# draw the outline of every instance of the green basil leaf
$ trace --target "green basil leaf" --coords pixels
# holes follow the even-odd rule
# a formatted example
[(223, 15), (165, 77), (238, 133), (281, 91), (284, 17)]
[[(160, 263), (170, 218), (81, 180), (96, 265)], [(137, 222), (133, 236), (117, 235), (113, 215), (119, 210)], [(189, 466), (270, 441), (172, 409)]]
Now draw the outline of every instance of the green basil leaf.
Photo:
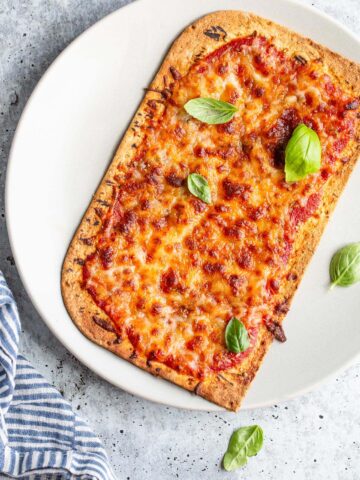
[(261, 449), (263, 445), (263, 432), (260, 426), (255, 425), (240, 428), (233, 433), (230, 439), (228, 447), (223, 459), (223, 465), (225, 470), (232, 471), (246, 464), (247, 462), (247, 458), (256, 455)]
[(228, 350), (234, 353), (239, 353), (244, 351), (248, 349), (250, 344), (248, 333), (245, 327), (242, 322), (237, 319), (238, 318), (233, 317), (229, 322), (226, 327), (225, 334), (225, 338), (226, 346)]
[(329, 270), (331, 282), (331, 288), (337, 285), (340, 286), (349, 286), (360, 281), (360, 242), (356, 242), (345, 246), (337, 251), (332, 257)]
[(187, 185), (190, 193), (199, 198), (206, 203), (211, 204), (211, 193), (210, 188), (206, 179), (206, 178), (199, 174), (193, 173), (188, 175), (187, 180)]
[(187, 102), (184, 106), (184, 108), (188, 114), (201, 121), (208, 124), (223, 124), (229, 122), (237, 111), (237, 108), (233, 105), (229, 103), (222, 101), (210, 98), (203, 98), (199, 97), (191, 100)]
[(287, 182), (294, 182), (305, 178), (308, 174), (315, 173), (320, 169), (321, 163), (321, 146), (319, 138), (315, 131), (303, 124), (299, 124), (295, 129), (285, 149), (285, 173)]

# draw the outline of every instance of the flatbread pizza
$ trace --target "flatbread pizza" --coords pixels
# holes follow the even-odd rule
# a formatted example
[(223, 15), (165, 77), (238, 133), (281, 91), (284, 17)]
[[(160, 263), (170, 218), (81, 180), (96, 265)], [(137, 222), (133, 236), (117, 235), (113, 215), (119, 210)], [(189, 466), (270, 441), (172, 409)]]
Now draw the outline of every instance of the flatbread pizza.
[(67, 310), (78, 328), (91, 340), (150, 373), (164, 378), (230, 410), (237, 410), (273, 339), (286, 341), (282, 323), (298, 285), (336, 202), (359, 155), (359, 119), (360, 69), (358, 65), (271, 21), (241, 11), (221, 11), (207, 15), (186, 28), (172, 46), (149, 88), (88, 208), (67, 252), (62, 271), (62, 293)]

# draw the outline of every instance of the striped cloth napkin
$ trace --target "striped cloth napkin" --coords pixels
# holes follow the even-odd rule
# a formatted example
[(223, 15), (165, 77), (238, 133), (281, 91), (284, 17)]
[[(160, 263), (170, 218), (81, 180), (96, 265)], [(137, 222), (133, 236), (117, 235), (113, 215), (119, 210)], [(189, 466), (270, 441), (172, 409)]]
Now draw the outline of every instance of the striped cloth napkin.
[(44, 377), (38, 373), (18, 351), (20, 323), (16, 304), (3, 276), (0, 271), (0, 473), (0, 478), (20, 478), (28, 480), (116, 480), (109, 465), (107, 456), (101, 443), (86, 424), (73, 412), (69, 403), (65, 401), (58, 391), (48, 384)]

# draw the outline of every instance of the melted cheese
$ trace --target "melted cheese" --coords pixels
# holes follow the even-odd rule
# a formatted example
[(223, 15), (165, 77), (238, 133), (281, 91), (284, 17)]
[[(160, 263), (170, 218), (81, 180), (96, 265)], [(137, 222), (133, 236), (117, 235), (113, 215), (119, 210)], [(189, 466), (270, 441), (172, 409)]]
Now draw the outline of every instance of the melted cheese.
[[(279, 288), (289, 274), (288, 263), (291, 247), (300, 228), (318, 209), (324, 184), (328, 177), (341, 169), (345, 146), (353, 134), (354, 112), (346, 107), (350, 101), (331, 80), (319, 62), (303, 64), (279, 51), (264, 38), (251, 36), (233, 41), (191, 67), (188, 73), (171, 86), (171, 97), (165, 101), (160, 118), (148, 121), (145, 139), (137, 148), (132, 159), (119, 163), (113, 203), (102, 220), (103, 224), (96, 240), (96, 250), (84, 263), (84, 287), (113, 321), (120, 335), (129, 339), (137, 354), (162, 362), (176, 370), (200, 378), (240, 362), (250, 351), (237, 355), (228, 352), (224, 344), (224, 330), (229, 319), (235, 316), (244, 322), (254, 346), (259, 325), (271, 317), (279, 301)], [(284, 182), (283, 150), (295, 126), (302, 121), (317, 130), (323, 151), (322, 171), (290, 186)], [(196, 97), (211, 97), (233, 103), (239, 109), (231, 123), (218, 126), (204, 124), (189, 116), (183, 109), (185, 102)], [(192, 172), (200, 173), (209, 181), (213, 203), (207, 206), (187, 191), (185, 178)]]

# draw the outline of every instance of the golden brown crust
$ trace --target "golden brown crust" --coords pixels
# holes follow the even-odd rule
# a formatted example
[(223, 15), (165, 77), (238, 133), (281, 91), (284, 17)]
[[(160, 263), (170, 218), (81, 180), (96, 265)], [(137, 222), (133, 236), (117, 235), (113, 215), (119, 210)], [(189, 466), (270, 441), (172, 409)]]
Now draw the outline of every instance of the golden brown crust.
[[(62, 294), (67, 309), (71, 317), (80, 330), (91, 340), (149, 372), (167, 379), (213, 402), (232, 410), (238, 409), (249, 385), (254, 377), (271, 342), (273, 337), (263, 325), (259, 333), (256, 346), (249, 356), (236, 368), (214, 376), (200, 383), (196, 379), (176, 372), (160, 363), (148, 362), (144, 359), (136, 356), (130, 343), (127, 339), (120, 341), (112, 328), (110, 320), (102, 310), (97, 307), (88, 293), (81, 288), (82, 272), (82, 262), (93, 250), (92, 240), (98, 231), (100, 208), (110, 203), (112, 194), (111, 179), (119, 162), (132, 156), (133, 144), (138, 144), (141, 140), (141, 126), (144, 121), (145, 106), (149, 100), (158, 98), (158, 94), (148, 90), (111, 163), (71, 243), (64, 262), (62, 274)], [(289, 55), (300, 55), (308, 60), (320, 58), (345, 91), (353, 95), (360, 95), (360, 67), (326, 48), (279, 25), (251, 14), (235, 11), (221, 11), (207, 15), (188, 27), (174, 43), (164, 61), (151, 85), (152, 89), (161, 89), (173, 81), (170, 67), (175, 67), (181, 74), (185, 74), (196, 58), (205, 55), (233, 38), (249, 35), (255, 31), (267, 37), (274, 37), (274, 43), (278, 48), (287, 50)], [(322, 210), (317, 217), (310, 220), (297, 240), (292, 257), (292, 272), (296, 273), (294, 281), (288, 282), (282, 294), (285, 301), (290, 302), (320, 238), (327, 221), (359, 155), (359, 142), (350, 147), (349, 160), (339, 175), (334, 177), (327, 183)], [(282, 322), (285, 312), (280, 312), (276, 321)], [(214, 31), (213, 26), (222, 28)], [(357, 137), (360, 133), (358, 126)]]

